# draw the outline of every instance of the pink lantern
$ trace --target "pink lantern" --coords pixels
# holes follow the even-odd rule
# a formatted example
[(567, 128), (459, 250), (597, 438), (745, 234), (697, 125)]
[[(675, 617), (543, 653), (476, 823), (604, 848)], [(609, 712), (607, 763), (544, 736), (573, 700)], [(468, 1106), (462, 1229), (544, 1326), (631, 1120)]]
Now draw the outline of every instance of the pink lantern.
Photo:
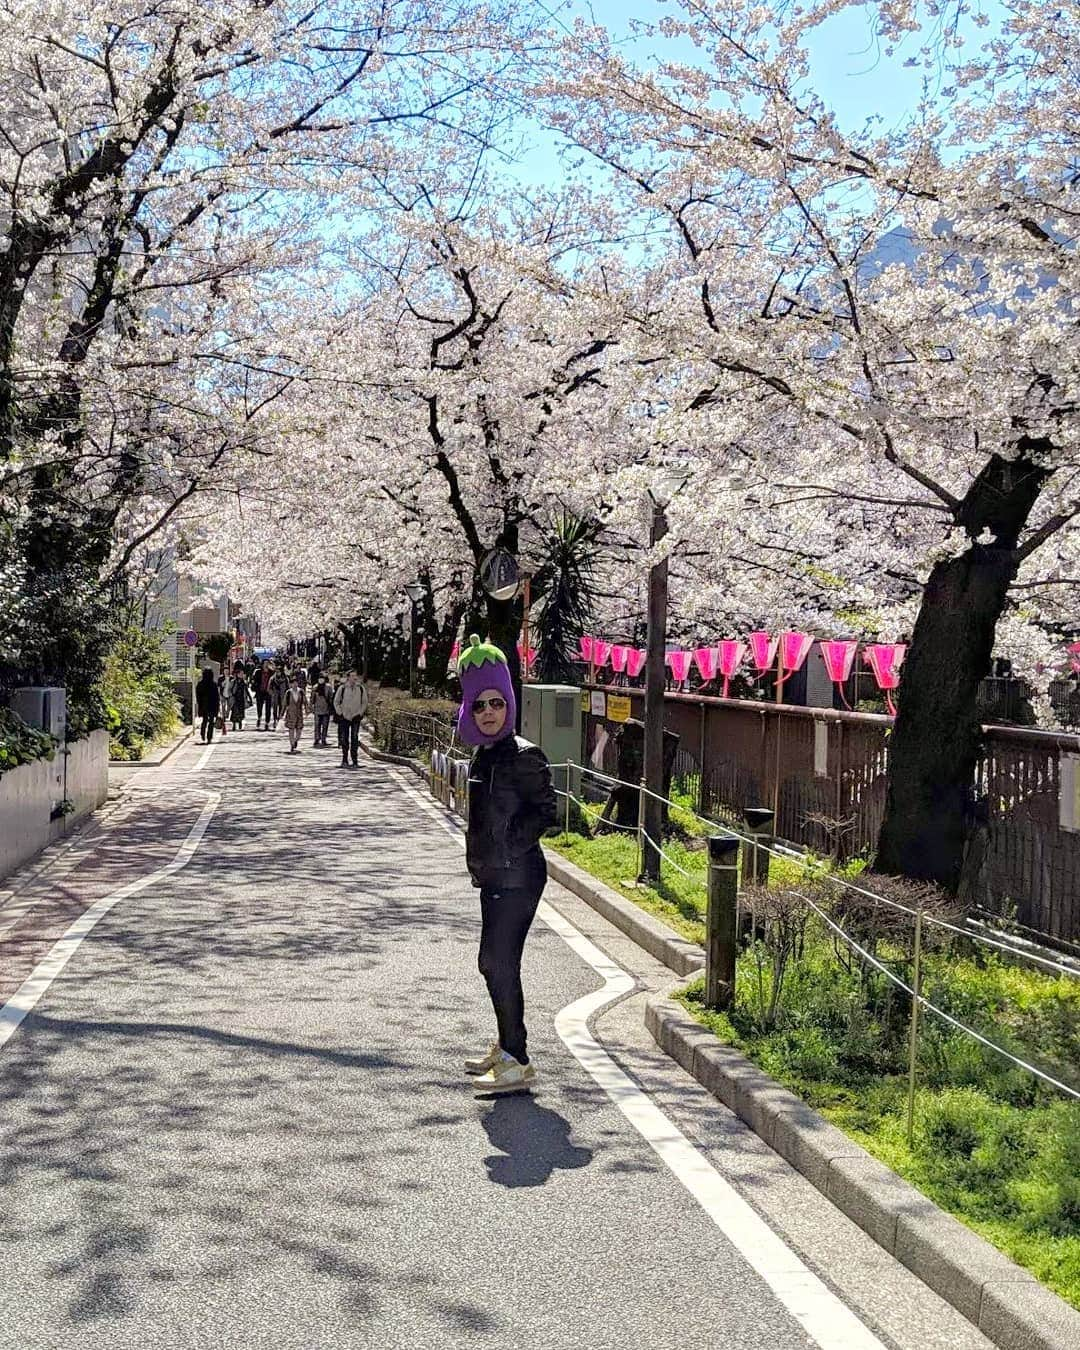
[(701, 647), (694, 650), (693, 655), (694, 662), (703, 681), (707, 683), (714, 679), (717, 671), (717, 653), (714, 647)]
[(596, 667), (601, 668), (606, 664), (612, 647), (611, 643), (596, 639), (594, 642), (593, 653), (593, 660)]
[(594, 656), (594, 647), (595, 641), (594, 637), (586, 635), (582, 635), (580, 639), (580, 648), (582, 659), (587, 663), (592, 663)]
[(620, 644), (612, 644), (611, 653), (610, 657), (612, 670), (617, 674), (622, 674), (625, 670), (630, 649), (626, 645)]
[(886, 704), (891, 715), (896, 716), (896, 709), (890, 693), (899, 686), (898, 670), (906, 653), (906, 644), (873, 644), (867, 650), (865, 659), (872, 669), (878, 686), (886, 695)]
[(729, 694), (730, 679), (737, 673), (746, 653), (747, 643), (734, 639), (726, 639), (719, 642), (717, 648), (719, 669), (723, 679), (722, 696), (726, 698)]
[(779, 639), (771, 637), (766, 631), (757, 630), (749, 634), (748, 639), (754, 666), (758, 674), (763, 674), (771, 668), (775, 660)]
[(646, 663), (647, 653), (644, 649), (630, 649), (627, 658), (627, 673), (632, 678), (636, 678), (640, 673)]
[(781, 662), (784, 671), (789, 675), (800, 669), (805, 661), (813, 642), (812, 636), (806, 633), (792, 630), (782, 633), (780, 644)]
[(843, 687), (850, 676), (858, 645), (857, 641), (824, 641), (820, 644), (822, 656), (828, 676), (837, 686), (844, 706), (850, 709)]
[(684, 683), (688, 677), (691, 660), (691, 652), (681, 650), (668, 652), (665, 660), (671, 667), (674, 678), (679, 683)]

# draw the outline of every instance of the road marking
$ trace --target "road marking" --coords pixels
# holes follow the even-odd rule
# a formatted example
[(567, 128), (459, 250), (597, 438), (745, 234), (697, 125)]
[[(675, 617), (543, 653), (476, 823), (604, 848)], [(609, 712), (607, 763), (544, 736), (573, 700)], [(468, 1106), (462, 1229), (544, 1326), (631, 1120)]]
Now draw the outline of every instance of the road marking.
[[(587, 1019), (637, 987), (633, 978), (545, 901), (540, 902), (537, 913), (604, 981), (604, 987), (563, 1008), (555, 1017), (555, 1027), (560, 1039), (752, 1268), (763, 1278), (779, 1301), (823, 1350), (884, 1350), (883, 1344), (859, 1319), (798, 1257), (682, 1132), (591, 1036)], [(394, 769), (389, 770), (406, 793), (464, 847), (463, 832)]]
[(200, 815), (172, 860), (164, 866), (94, 902), (67, 930), (38, 964), (12, 997), (0, 1010), (0, 1051), (4, 1047), (53, 982), (62, 972), (84, 939), (104, 916), (121, 900), (147, 889), (165, 877), (182, 870), (195, 854), (221, 798), (221, 793), (206, 792), (207, 800)]
[(192, 766), (182, 771), (189, 773), (195, 773), (199, 772), (206, 767), (212, 754), (218, 743), (211, 742), (200, 756), (197, 762)]

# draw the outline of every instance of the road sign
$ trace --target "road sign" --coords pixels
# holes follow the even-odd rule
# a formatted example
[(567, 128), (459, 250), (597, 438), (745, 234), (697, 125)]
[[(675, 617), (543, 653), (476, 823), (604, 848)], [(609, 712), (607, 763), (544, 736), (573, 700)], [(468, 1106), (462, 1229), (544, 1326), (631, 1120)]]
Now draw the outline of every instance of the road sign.
[(198, 643), (199, 637), (198, 633), (194, 630), (189, 629), (184, 634), (183, 642), (188, 648), (195, 647)]

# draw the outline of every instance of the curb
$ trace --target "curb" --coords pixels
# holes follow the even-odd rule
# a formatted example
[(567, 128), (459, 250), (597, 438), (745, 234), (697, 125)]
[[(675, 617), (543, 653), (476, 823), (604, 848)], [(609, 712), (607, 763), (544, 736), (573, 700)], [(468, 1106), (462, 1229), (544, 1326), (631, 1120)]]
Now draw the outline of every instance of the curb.
[(133, 761), (121, 760), (109, 760), (109, 768), (128, 769), (155, 768), (159, 767), (175, 754), (194, 733), (194, 725), (184, 729), (170, 745), (159, 748), (149, 756), (142, 759)]
[(973, 1323), (1000, 1350), (1075, 1350), (1080, 1344), (1080, 1313), (978, 1235), (940, 1208), (734, 1049), (723, 1044), (669, 996), (655, 996), (646, 1001), (645, 1024), (659, 1046), (890, 1254)]

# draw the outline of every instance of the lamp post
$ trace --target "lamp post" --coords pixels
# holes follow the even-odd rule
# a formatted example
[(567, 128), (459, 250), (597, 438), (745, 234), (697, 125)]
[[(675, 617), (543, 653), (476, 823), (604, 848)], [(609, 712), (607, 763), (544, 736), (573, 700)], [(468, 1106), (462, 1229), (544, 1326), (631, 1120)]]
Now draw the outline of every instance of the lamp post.
[[(660, 878), (660, 857), (657, 846), (660, 842), (663, 814), (661, 797), (663, 792), (665, 663), (668, 592), (668, 561), (666, 557), (650, 569), (648, 590), (643, 765), (644, 788), (648, 790), (640, 810), (643, 832), (640, 883), (656, 884)], [(650, 546), (654, 546), (665, 538), (668, 532), (666, 509), (672, 498), (686, 480), (685, 475), (669, 473), (661, 476), (648, 493), (652, 506)]]
[(405, 587), (406, 593), (411, 603), (410, 637), (409, 644), (409, 693), (411, 698), (416, 697), (417, 667), (416, 642), (417, 618), (417, 606), (424, 594), (424, 588), (419, 582), (412, 582)]

